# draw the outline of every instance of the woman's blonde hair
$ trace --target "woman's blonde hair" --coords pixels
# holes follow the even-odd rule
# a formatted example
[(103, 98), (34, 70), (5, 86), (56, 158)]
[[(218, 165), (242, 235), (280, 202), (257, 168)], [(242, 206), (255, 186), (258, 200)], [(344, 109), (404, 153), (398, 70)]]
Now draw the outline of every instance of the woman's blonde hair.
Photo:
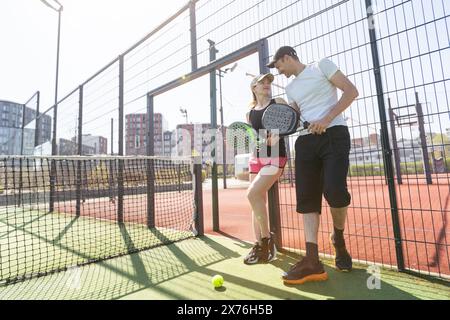
[(265, 78), (269, 78), (269, 79), (272, 83), (274, 79), (274, 76), (270, 73), (266, 73), (268, 74), (262, 74), (254, 78), (251, 83), (251, 88), (253, 99), (250, 103), (249, 106), (250, 110), (251, 109), (255, 108), (258, 102), (257, 99), (256, 95), (253, 90), (257, 83), (265, 79)]
[(254, 93), (252, 88), (252, 92), (253, 100), (250, 102), (249, 107), (250, 109), (254, 109), (256, 106), (258, 102), (257, 103), (257, 98), (255, 93)]

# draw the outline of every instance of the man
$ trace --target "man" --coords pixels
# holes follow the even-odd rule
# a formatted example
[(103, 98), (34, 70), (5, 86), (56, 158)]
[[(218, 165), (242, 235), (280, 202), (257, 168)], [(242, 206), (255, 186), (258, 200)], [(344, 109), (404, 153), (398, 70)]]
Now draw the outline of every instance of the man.
[[(267, 66), (276, 69), (288, 78), (295, 76), (294, 80), (285, 88), (289, 103), (301, 113), (301, 120), (310, 124), (308, 130), (301, 131), (300, 135), (295, 144), (295, 152), (297, 212), (303, 214), (306, 245), (306, 256), (282, 276), (285, 284), (301, 284), (311, 281), (324, 281), (329, 278), (318, 257), (318, 233), (321, 211), (322, 193), (330, 206), (334, 227), (334, 231), (330, 237), (336, 252), (335, 264), (338, 270), (349, 272), (352, 268), (352, 259), (346, 249), (343, 233), (348, 209), (351, 199), (346, 182), (349, 165), (350, 137), (348, 128), (342, 114), (359, 95), (358, 90), (330, 59), (323, 59), (316, 63), (307, 66), (301, 62), (295, 50), (291, 46), (280, 47), (273, 59)], [(337, 99), (337, 88), (343, 91), (341, 99)]]

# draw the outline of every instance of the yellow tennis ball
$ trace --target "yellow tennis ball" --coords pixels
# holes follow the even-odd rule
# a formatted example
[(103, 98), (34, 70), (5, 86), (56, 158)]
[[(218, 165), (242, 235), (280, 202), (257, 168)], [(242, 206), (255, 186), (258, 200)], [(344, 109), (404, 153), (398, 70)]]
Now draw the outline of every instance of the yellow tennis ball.
[(212, 279), (212, 283), (215, 288), (219, 288), (223, 286), (224, 281), (223, 277), (220, 275), (215, 275)]

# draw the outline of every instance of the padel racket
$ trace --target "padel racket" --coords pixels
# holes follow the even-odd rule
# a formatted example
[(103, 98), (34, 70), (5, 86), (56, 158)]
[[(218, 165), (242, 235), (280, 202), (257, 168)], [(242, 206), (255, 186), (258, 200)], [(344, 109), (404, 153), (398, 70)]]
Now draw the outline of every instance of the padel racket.
[(241, 122), (235, 122), (228, 126), (226, 137), (227, 147), (235, 150), (235, 154), (251, 153), (258, 145), (258, 135), (256, 131), (252, 126), (247, 123)]
[(299, 113), (294, 109), (288, 105), (284, 104), (271, 104), (266, 110), (263, 115), (262, 120), (262, 124), (265, 129), (269, 131), (278, 131), (278, 135), (282, 137), (290, 135), (298, 131), (307, 130), (310, 124), (306, 121), (301, 121), (301, 117)]

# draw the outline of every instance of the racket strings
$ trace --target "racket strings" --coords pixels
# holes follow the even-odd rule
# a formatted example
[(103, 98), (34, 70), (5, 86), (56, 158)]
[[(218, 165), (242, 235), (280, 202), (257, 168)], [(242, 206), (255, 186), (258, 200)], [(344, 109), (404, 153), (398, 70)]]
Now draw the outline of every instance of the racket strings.
[(284, 106), (278, 105), (270, 108), (266, 111), (263, 117), (263, 126), (271, 131), (277, 130), (282, 134), (294, 131), (296, 129), (298, 120), (292, 111), (289, 106)]

